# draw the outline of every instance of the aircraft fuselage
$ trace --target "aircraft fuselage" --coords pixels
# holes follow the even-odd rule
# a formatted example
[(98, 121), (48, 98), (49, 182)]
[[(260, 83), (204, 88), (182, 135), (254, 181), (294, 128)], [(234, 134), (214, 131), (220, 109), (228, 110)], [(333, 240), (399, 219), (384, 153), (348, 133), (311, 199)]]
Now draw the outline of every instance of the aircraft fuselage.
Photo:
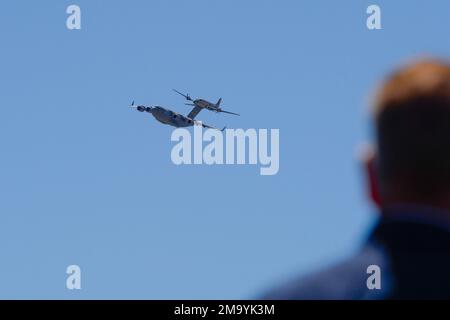
[(195, 123), (195, 121), (187, 117), (177, 113), (171, 110), (163, 108), (164, 107), (155, 106), (157, 107), (153, 107), (151, 112), (155, 119), (162, 123), (176, 127), (184, 127), (193, 126)]
[(193, 101), (194, 105), (199, 107), (203, 109), (207, 109), (210, 110), (215, 111), (219, 108), (216, 105), (208, 101), (201, 99), (197, 99)]
[(192, 126), (197, 123), (194, 120), (165, 108), (158, 106), (153, 107), (138, 107), (138, 111), (151, 113), (156, 120), (164, 124), (169, 125), (175, 127), (185, 127)]

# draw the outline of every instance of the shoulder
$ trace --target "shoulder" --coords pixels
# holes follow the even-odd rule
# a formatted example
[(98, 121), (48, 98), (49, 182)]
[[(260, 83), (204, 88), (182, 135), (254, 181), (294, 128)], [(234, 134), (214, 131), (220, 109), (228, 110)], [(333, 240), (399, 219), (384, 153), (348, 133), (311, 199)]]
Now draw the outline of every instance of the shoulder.
[[(382, 247), (374, 244), (367, 244), (355, 255), (319, 272), (307, 276), (294, 279), (272, 290), (262, 297), (263, 299), (278, 300), (291, 300), (314, 299), (328, 300), (367, 299), (381, 299), (389, 294), (390, 288), (389, 281), (389, 261)], [(380, 290), (370, 290), (367, 285), (367, 281), (373, 271), (368, 271), (368, 267), (374, 265), (383, 270), (383, 282)]]

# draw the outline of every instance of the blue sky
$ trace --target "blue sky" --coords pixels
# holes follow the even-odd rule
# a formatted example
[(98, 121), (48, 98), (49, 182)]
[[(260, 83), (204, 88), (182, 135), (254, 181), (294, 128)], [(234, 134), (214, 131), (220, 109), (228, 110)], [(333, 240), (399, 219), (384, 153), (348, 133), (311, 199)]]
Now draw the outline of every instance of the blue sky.
[[(405, 59), (428, 53), (449, 58), (450, 1), (256, 1), (180, 1), (57, 1), (33, 2), (20, 0), (3, 2), (0, 14), (0, 106), (0, 253), (0, 298), (224, 299), (253, 297), (288, 277), (313, 270), (351, 254), (361, 244), (376, 216), (365, 196), (363, 176), (356, 155), (357, 147), (372, 137), (367, 106), (371, 91), (387, 72)], [(185, 114), (189, 111), (172, 88), (215, 101), (222, 96), (224, 108), (241, 113), (241, 117), (203, 112), (198, 117), (208, 124), (233, 128), (280, 128), (280, 172), (274, 176), (261, 176), (257, 166), (174, 166), (170, 159), (172, 128), (157, 123), (150, 115), (139, 114), (127, 108), (131, 100), (150, 105), (159, 104)], [(82, 271), (82, 291), (70, 291), (65, 288), (67, 265), (78, 264)], [(382, 30), (370, 31), (366, 28), (366, 7), (377, 3), (382, 9)], [(69, 31), (66, 27), (66, 7), (72, 3), (81, 6), (82, 30)]]

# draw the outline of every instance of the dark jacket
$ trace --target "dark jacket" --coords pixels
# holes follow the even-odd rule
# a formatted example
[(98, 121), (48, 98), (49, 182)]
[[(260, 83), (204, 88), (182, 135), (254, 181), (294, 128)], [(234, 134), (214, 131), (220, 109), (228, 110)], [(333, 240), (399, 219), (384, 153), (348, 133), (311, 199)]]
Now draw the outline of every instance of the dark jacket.
[[(315, 274), (292, 281), (265, 295), (263, 299), (308, 299), (450, 299), (450, 223), (444, 224), (429, 223), (415, 219), (393, 219), (383, 218), (377, 224), (362, 249), (354, 256), (332, 267)], [(379, 267), (381, 278), (381, 289), (369, 289), (366, 282), (371, 275), (367, 270), (370, 265), (375, 265)]]

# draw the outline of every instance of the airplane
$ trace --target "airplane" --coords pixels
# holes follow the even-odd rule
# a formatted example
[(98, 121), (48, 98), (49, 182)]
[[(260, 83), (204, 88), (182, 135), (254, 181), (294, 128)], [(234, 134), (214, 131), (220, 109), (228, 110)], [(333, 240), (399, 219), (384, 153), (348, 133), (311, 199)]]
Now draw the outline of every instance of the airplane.
[[(156, 120), (164, 124), (172, 126), (177, 128), (186, 127), (197, 125), (202, 125), (202, 127), (223, 131), (227, 128), (220, 129), (204, 124), (200, 121), (194, 120), (196, 113), (195, 115), (186, 117), (171, 110), (164, 108), (160, 106), (146, 107), (142, 105), (135, 105), (134, 100), (129, 107), (134, 108), (138, 111), (143, 112), (147, 112), (153, 115)], [(193, 113), (191, 111), (190, 115)]]
[(188, 116), (189, 117), (195, 117), (202, 109), (206, 109), (218, 113), (220, 112), (239, 116), (239, 114), (223, 110), (220, 106), (221, 102), (222, 102), (222, 98), (219, 99), (217, 103), (215, 103), (215, 104), (203, 99), (197, 99), (193, 100), (187, 93), (186, 95), (174, 89), (172, 90), (174, 91), (182, 96), (187, 100), (193, 102), (191, 103), (186, 103), (186, 105), (194, 106), (194, 108)]

